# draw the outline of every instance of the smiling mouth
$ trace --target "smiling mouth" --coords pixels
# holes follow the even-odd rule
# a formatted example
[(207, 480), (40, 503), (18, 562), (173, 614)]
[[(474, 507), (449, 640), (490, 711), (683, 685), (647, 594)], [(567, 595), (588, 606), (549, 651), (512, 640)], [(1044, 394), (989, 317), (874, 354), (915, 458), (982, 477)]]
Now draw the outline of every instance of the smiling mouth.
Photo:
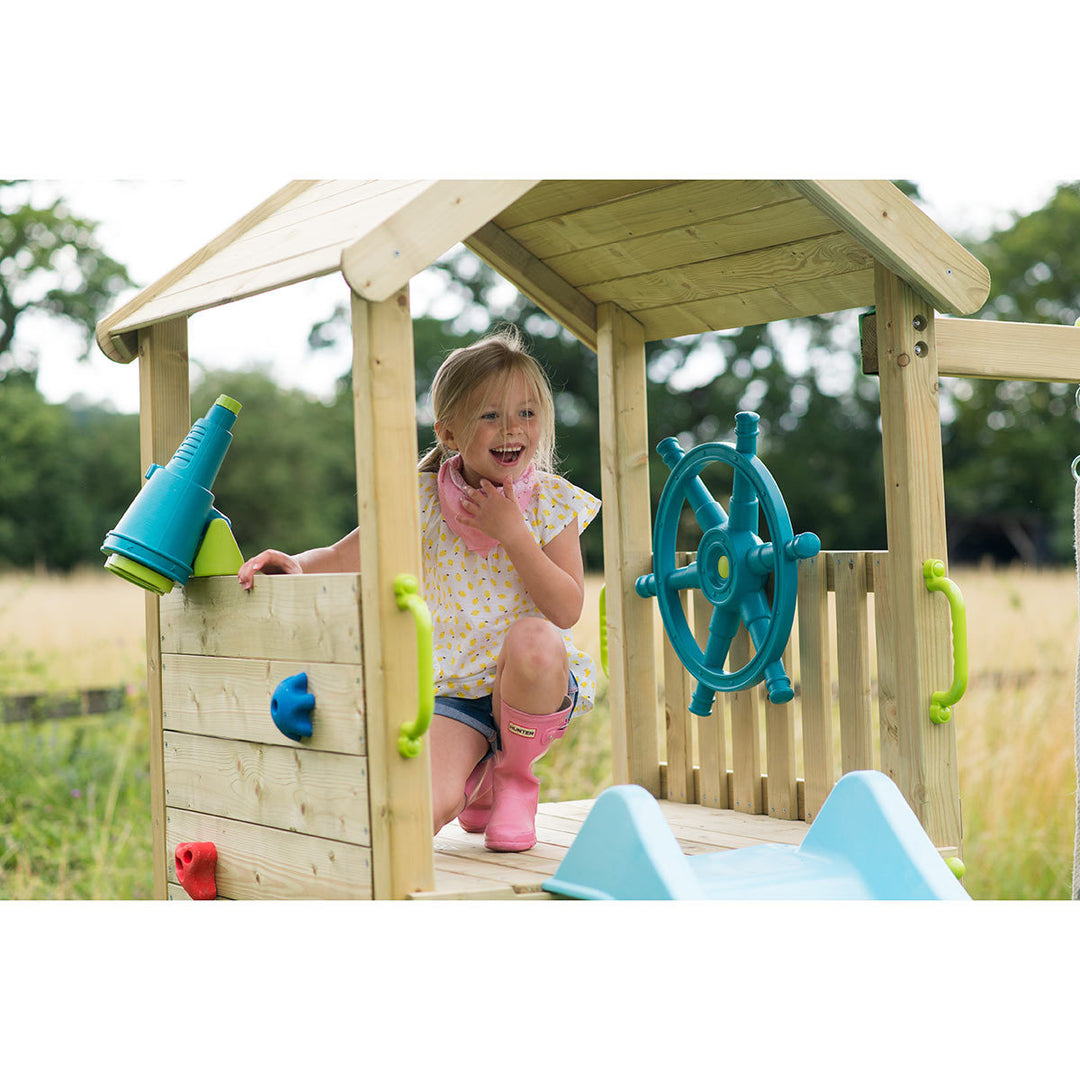
[(507, 467), (515, 465), (519, 460), (523, 452), (523, 448), (517, 447), (491, 451), (492, 456), (502, 465)]

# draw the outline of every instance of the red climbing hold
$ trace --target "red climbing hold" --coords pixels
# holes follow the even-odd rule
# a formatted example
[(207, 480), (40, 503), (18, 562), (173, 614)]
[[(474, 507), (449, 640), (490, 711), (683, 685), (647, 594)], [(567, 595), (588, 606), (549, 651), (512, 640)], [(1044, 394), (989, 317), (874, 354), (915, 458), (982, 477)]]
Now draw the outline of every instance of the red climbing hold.
[(179, 843), (175, 850), (175, 866), (178, 881), (193, 900), (212, 900), (216, 898), (216, 885), (215, 874), (217, 854), (215, 845), (211, 842)]

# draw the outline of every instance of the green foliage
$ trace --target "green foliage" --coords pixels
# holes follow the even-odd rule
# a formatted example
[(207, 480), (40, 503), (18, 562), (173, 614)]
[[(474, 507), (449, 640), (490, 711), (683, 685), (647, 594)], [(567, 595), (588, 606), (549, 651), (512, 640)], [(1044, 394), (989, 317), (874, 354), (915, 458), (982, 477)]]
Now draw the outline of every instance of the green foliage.
[(51, 405), (38, 392), (29, 373), (11, 370), (0, 386), (0, 468), (4, 477), (0, 489), (0, 562), (22, 567), (36, 565), (65, 570), (95, 558), (102, 541), (138, 488), (138, 417), (117, 415), (101, 409)]
[[(1080, 450), (1080, 431), (1074, 398), (1075, 384), (987, 380), (943, 380), (943, 392), (949, 396), (956, 417), (944, 428), (943, 447), (948, 512), (988, 521), (995, 519), (1019, 523), (1045, 545), (1040, 554), (1058, 562), (1071, 560), (1073, 539), (1073, 482), (1068, 466)], [(992, 290), (983, 317), (1025, 322), (1072, 324), (1080, 314), (1080, 184), (1060, 186), (1047, 204), (971, 248), (991, 272)]]
[(343, 390), (329, 406), (298, 392), (281, 390), (265, 372), (254, 370), (203, 377), (192, 390), (192, 417), (203, 416), (218, 395), (225, 392), (243, 404), (233, 430), (233, 439), (214, 486), (215, 506), (230, 519), (236, 540), (246, 556), (270, 546), (293, 553), (332, 542), (357, 526), (354, 442), (351, 392)]
[(36, 371), (36, 357), (15, 355), (17, 324), (26, 314), (37, 311), (72, 322), (84, 332), (87, 354), (92, 346), (95, 327), (117, 292), (133, 284), (125, 267), (106, 254), (95, 235), (97, 223), (74, 215), (63, 199), (56, 199), (46, 206), (35, 206), (26, 181), (0, 181), (0, 382), (12, 371)]
[(148, 899), (153, 892), (152, 845), (149, 809), (148, 726), (144, 700), (126, 711), (89, 721), (57, 721), (40, 724), (7, 724), (0, 728), (0, 899)]

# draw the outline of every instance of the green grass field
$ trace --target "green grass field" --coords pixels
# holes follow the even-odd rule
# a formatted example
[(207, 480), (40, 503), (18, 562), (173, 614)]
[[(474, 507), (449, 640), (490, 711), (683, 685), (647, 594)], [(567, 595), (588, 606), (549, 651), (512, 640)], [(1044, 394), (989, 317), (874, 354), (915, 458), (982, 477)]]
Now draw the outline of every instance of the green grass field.
[[(142, 592), (102, 571), (88, 570), (63, 578), (16, 574), (0, 576), (0, 696), (113, 686), (128, 687), (121, 707), (102, 717), (0, 723), (0, 899), (148, 898), (152, 885)], [(994, 571), (959, 567), (952, 572), (967, 600), (971, 670), (968, 692), (956, 712), (967, 890), (979, 899), (1064, 899), (1069, 896), (1073, 856), (1075, 789), (1073, 730), (1077, 621), (1076, 583), (1072, 571)], [(603, 680), (596, 710), (571, 730), (538, 767), (545, 799), (591, 798), (611, 782), (610, 726)], [(575, 636), (593, 656), (599, 655), (597, 580), (590, 580), (585, 614)]]

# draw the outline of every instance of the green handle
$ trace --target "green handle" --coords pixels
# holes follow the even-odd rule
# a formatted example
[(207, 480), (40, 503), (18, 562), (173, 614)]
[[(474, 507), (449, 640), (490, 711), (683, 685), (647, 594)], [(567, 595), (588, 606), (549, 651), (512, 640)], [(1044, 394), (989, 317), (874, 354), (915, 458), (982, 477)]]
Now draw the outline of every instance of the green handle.
[(418, 756), (422, 747), (421, 738), (429, 727), (434, 711), (434, 693), (432, 625), (429, 609), (419, 594), (419, 583), (413, 575), (401, 574), (394, 579), (395, 598), (399, 609), (412, 611), (416, 626), (418, 683), (418, 709), (416, 721), (402, 725), (397, 746), (402, 757), (410, 758)]
[(933, 691), (930, 708), (930, 718), (933, 723), (946, 723), (950, 719), (952, 706), (958, 702), (967, 688), (968, 666), (965, 604), (958, 586), (945, 575), (945, 567), (942, 560), (926, 560), (923, 569), (927, 590), (943, 592), (949, 602), (952, 625), (953, 647), (953, 682), (948, 691)]
[(606, 584), (601, 589), (599, 595), (599, 623), (600, 645), (600, 664), (605, 677), (609, 677), (608, 660), (608, 648), (606, 614)]

